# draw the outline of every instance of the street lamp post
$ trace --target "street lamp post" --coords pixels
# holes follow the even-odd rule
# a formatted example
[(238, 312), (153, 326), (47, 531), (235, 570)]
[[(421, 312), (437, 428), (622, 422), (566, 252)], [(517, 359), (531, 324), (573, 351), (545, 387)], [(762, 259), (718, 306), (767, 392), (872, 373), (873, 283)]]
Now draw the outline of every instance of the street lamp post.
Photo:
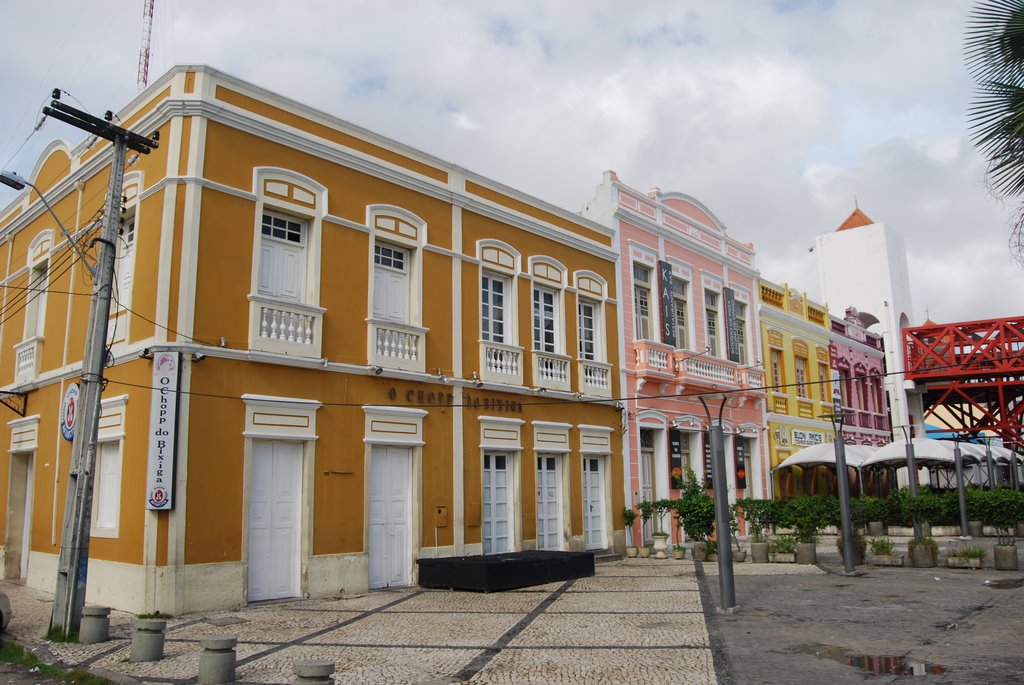
[(961, 532), (961, 538), (970, 538), (969, 532), (965, 484), (963, 471), (962, 458), (959, 442), (954, 442), (954, 454), (955, 470), (958, 494), (960, 514)]
[(822, 415), (821, 418), (829, 418), (832, 424), (835, 434), (834, 448), (835, 452), (840, 508), (841, 529), (843, 540), (843, 553), (844, 569), (847, 574), (855, 571), (854, 556), (854, 537), (851, 508), (849, 493), (849, 477), (845, 455), (845, 447), (842, 435), (843, 422), (849, 412), (838, 411), (834, 413)]
[(718, 572), (720, 592), (720, 607), (722, 611), (730, 611), (736, 607), (730, 532), (730, 520), (724, 450), (724, 439), (722, 423), (722, 416), (727, 398), (723, 396), (720, 404), (717, 422), (713, 422), (709, 408), (703, 397), (699, 398), (707, 416), (711, 438), (712, 458), (712, 472), (716, 528), (718, 540)]
[[(908, 482), (911, 498), (914, 499), (918, 496), (918, 476), (917, 472), (915, 448), (909, 434), (906, 426), (901, 426), (905, 439), (905, 449), (908, 472)], [(922, 526), (915, 512), (912, 518), (913, 524), (914, 537), (918, 539), (923, 536)]]

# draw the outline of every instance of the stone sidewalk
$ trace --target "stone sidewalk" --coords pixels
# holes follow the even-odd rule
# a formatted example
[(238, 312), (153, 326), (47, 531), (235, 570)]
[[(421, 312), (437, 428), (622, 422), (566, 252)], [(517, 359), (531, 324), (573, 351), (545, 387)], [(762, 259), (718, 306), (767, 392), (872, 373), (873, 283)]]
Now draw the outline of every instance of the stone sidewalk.
[(595, 577), (499, 593), (483, 594), (407, 588), (372, 592), (355, 598), (317, 599), (263, 603), (235, 611), (212, 612), (169, 619), (163, 660), (136, 664), (128, 661), (133, 616), (123, 612), (111, 612), (111, 640), (96, 646), (44, 642), (53, 595), (0, 580), (0, 587), (11, 599), (14, 617), (7, 633), (19, 643), (35, 647), (44, 660), (82, 668), (124, 683), (194, 683), (197, 679), (201, 637), (237, 635), (237, 681), (248, 683), (291, 683), (294, 660), (325, 659), (335, 662), (337, 683), (681, 683), (717, 683), (717, 678), (697, 575), (691, 561), (626, 560), (598, 565)]

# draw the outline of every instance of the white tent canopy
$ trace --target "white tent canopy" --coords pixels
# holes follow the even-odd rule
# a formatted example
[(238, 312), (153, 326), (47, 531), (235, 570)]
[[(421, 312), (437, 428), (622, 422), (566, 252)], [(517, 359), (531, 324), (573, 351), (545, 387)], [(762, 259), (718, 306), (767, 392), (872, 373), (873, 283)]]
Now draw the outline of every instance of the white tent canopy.
[[(824, 443), (806, 447), (793, 454), (773, 469), (773, 471), (792, 466), (809, 467), (823, 465), (836, 466), (834, 443)], [(871, 455), (874, 448), (862, 445), (845, 445), (845, 456), (848, 467), (859, 468), (866, 459)]]
[[(937, 440), (928, 438), (912, 438), (916, 462), (924, 466), (939, 467), (951, 467), (955, 466), (954, 445), (952, 441)], [(892, 442), (878, 449), (861, 464), (861, 468), (876, 466), (906, 466), (906, 446), (904, 442)], [(979, 459), (972, 447), (981, 447), (981, 457), (984, 458), (984, 446), (961, 443), (961, 455), (964, 463), (977, 463)]]

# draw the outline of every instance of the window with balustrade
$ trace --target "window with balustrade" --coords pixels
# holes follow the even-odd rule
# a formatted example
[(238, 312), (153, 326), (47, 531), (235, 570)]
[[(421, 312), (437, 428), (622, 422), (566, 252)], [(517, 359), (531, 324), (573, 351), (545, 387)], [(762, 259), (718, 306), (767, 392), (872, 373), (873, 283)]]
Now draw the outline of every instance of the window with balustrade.
[(772, 386), (771, 389), (774, 392), (785, 392), (784, 383), (783, 355), (781, 349), (770, 348), (770, 369)]
[[(326, 207), (326, 189), (308, 178), (283, 169), (260, 167), (255, 172), (257, 200), (252, 283), (250, 294), (250, 347), (255, 350), (299, 356), (320, 357), (323, 309), (319, 305), (320, 240), (322, 218)], [(134, 233), (130, 242), (134, 251)]]
[(536, 386), (550, 389), (569, 390), (571, 375), (569, 365), (571, 360), (566, 354), (564, 302), (564, 292), (566, 273), (564, 266), (547, 257), (532, 257), (530, 261), (530, 271), (532, 279), (531, 300), (533, 379)]
[[(38, 367), (44, 338), (46, 313), (47, 293), (49, 287), (51, 264), (50, 259), (54, 233), (48, 229), (39, 233), (32, 241), (29, 248), (27, 260), (27, 275), (21, 283), (23, 289), (8, 302), (8, 309), (23, 309), (24, 319), (22, 341), (15, 345), (16, 382), (23, 382), (34, 379), (39, 371)], [(58, 260), (57, 265), (61, 264), (63, 260)]]
[(808, 359), (797, 354), (794, 358), (794, 370), (796, 386), (796, 393), (798, 397), (805, 398), (809, 398), (810, 396), (808, 381)]
[(386, 368), (420, 371), (425, 369), (424, 349), (427, 329), (422, 326), (422, 248), (426, 241), (426, 224), (422, 219), (399, 207), (383, 205), (375, 205), (368, 208), (368, 223), (372, 230), (371, 251), (372, 273), (370, 287), (370, 336), (369, 363)]
[(824, 403), (831, 403), (831, 398), (830, 374), (828, 365), (823, 362), (818, 362), (818, 384), (820, 401)]
[(477, 242), (477, 256), (480, 262), (479, 282), (480, 286), (480, 366), (479, 375), (482, 380), (518, 385), (523, 385), (523, 349), (518, 344), (516, 276), (520, 273), (521, 255), (508, 244), (497, 240), (487, 239)]
[(608, 356), (604, 309), (607, 284), (603, 278), (594, 272), (577, 270), (574, 274), (574, 283), (577, 294), (577, 332), (578, 372), (579, 390), (585, 394), (609, 397), (611, 393), (611, 365), (607, 363)]

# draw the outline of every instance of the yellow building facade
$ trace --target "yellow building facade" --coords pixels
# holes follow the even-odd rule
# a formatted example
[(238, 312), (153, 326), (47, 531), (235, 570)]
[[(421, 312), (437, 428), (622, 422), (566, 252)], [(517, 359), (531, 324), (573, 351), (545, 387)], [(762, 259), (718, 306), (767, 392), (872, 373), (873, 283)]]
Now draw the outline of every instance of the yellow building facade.
[[(622, 550), (623, 484), (615, 247), (611, 230), (447, 163), (207, 67), (175, 67), (119, 113), (123, 125), (145, 135), (159, 131), (160, 147), (148, 155), (129, 155), (109, 335), (110, 350), (96, 458), (87, 600), (119, 609), (176, 613), (231, 607), (265, 599), (352, 594), (374, 588), (416, 584), (416, 559), (534, 549)], [(0, 431), (9, 448), (3, 458), (3, 574), (49, 591), (55, 584), (71, 445), (60, 428), (78, 377), (93, 280), (37, 196), (26, 191), (0, 214), (3, 316), (0, 326), (0, 378), (10, 412)], [(86, 142), (75, 147), (52, 144), (30, 176), (89, 258), (109, 177), (110, 145)]]
[(767, 422), (770, 466), (773, 470), (772, 487), (774, 496), (778, 497), (817, 491), (826, 484), (796, 482), (788, 472), (782, 479), (774, 469), (787, 458), (804, 447), (834, 441), (834, 430), (830, 421), (821, 417), (833, 412), (829, 344), (829, 315), (826, 308), (809, 300), (805, 294), (784, 284), (778, 285), (761, 278), (759, 285), (759, 309), (765, 373)]

